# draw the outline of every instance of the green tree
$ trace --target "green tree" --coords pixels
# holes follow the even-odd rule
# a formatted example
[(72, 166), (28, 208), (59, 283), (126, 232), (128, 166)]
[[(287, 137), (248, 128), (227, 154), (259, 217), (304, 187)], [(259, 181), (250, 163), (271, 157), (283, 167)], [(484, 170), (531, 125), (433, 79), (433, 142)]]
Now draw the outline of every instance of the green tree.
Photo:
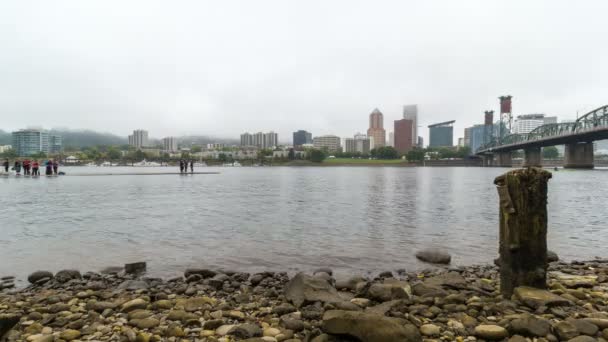
[(406, 157), (407, 160), (412, 162), (415, 161), (423, 161), (424, 159), (425, 153), (424, 149), (416, 148), (414, 148), (414, 149), (407, 152)]
[(221, 153), (218, 155), (218, 159), (222, 162), (226, 162), (228, 159), (227, 155), (225, 153)]
[(314, 149), (310, 151), (310, 160), (313, 162), (319, 163), (326, 159), (326, 155), (322, 150)]
[(2, 153), (2, 157), (5, 158), (13, 159), (18, 157), (15, 149), (8, 149), (8, 150)]
[(295, 158), (295, 152), (293, 148), (290, 148), (288, 154), (288, 159), (290, 160), (294, 160)]
[(120, 151), (117, 149), (113, 147), (109, 147), (106, 153), (109, 159), (113, 161), (115, 160), (119, 160), (121, 157), (122, 156)]
[(192, 146), (190, 150), (193, 153), (197, 153), (202, 151), (202, 147), (200, 146)]
[(399, 155), (397, 151), (392, 147), (388, 146), (384, 146), (382, 147), (376, 148), (371, 150), (369, 154), (373, 157), (371, 158), (384, 159), (398, 159)]
[(139, 161), (141, 161), (145, 159), (147, 159), (147, 154), (144, 152), (140, 150), (137, 150), (134, 155), (134, 158)]
[(548, 159), (554, 159), (558, 158), (559, 154), (558, 149), (554, 146), (543, 147), (543, 158)]

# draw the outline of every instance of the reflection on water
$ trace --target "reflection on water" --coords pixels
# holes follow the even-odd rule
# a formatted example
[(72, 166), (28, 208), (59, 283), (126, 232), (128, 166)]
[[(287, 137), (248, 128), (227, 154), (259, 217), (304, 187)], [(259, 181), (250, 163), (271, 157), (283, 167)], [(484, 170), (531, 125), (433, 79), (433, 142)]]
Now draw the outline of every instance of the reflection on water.
[[(73, 268), (91, 270), (145, 259), (154, 275), (167, 276), (179, 273), (187, 266), (209, 266), (254, 271), (264, 269), (295, 271), (330, 265), (339, 272), (372, 271), (422, 267), (413, 256), (416, 249), (428, 246), (443, 248), (452, 253), (455, 264), (488, 263), (497, 255), (498, 201), (493, 179), (506, 170), (494, 168), (374, 168), (350, 167), (313, 168), (207, 168), (203, 171), (221, 171), (219, 175), (98, 176), (27, 179), (0, 179), (1, 198), (0, 275), (23, 275), (36, 269)], [(608, 182), (608, 171), (564, 171), (555, 173), (549, 188), (549, 246), (563, 258), (590, 258), (598, 255), (608, 240), (605, 215), (608, 204), (602, 185)], [(98, 172), (99, 168), (65, 168), (68, 174)], [(113, 168), (110, 172), (131, 172), (133, 168)], [(158, 172), (166, 169), (148, 168), (141, 172)]]

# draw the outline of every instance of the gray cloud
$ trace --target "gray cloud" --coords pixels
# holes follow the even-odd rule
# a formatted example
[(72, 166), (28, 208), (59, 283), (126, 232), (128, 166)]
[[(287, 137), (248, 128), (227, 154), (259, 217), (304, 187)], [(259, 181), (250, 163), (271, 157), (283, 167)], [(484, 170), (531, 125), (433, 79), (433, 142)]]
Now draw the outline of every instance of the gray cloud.
[(498, 109), (498, 95), (513, 94), (515, 113), (543, 112), (569, 119), (577, 113), (608, 103), (608, 72), (605, 17), (608, 3), (601, 1), (572, 2), (568, 1), (251, 1), (142, 1), (104, 1), (18, 1), (3, 3), (0, 12), (0, 110), (3, 129), (15, 129), (30, 125), (95, 129), (125, 135), (135, 128), (147, 128), (154, 137), (190, 133), (237, 137), (243, 131), (276, 130), (286, 142), (293, 130), (306, 129), (314, 133), (347, 136), (367, 129), (368, 115), (376, 106), (385, 113), (385, 126), (392, 130), (392, 121), (401, 117), (401, 105), (419, 103), (421, 125), (456, 119), (456, 137), (461, 136), (463, 127), (482, 122), (484, 109)]

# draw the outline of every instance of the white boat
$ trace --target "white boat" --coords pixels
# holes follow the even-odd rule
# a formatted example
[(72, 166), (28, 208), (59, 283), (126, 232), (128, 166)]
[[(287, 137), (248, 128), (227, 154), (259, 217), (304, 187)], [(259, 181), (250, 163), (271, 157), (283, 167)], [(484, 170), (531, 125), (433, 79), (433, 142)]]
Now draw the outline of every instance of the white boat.
[(107, 162), (103, 162), (100, 166), (104, 167), (108, 167), (113, 166), (111, 162), (105, 161)]
[(90, 162), (85, 165), (86, 166), (92, 167), (94, 166), (98, 166), (97, 164), (93, 162)]
[(237, 161), (236, 160), (233, 164), (234, 167), (241, 167), (242, 165)]

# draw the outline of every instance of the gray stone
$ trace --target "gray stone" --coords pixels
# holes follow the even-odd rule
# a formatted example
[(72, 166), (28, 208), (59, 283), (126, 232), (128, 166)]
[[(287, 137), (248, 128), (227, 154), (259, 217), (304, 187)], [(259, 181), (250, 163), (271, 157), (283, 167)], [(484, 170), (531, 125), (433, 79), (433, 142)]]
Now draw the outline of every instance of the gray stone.
[(594, 336), (598, 333), (599, 328), (596, 325), (589, 322), (583, 319), (568, 319), (567, 322), (568, 322), (575, 326), (578, 331), (583, 335)]
[(577, 329), (574, 325), (569, 322), (565, 321), (563, 321), (556, 324), (555, 323), (554, 329), (555, 333), (560, 340), (568, 340), (580, 335)]
[(554, 262), (559, 261), (559, 257), (558, 256), (555, 252), (548, 250), (547, 253), (547, 262)]
[(272, 312), (280, 316), (296, 311), (296, 308), (292, 305), (288, 303), (282, 303), (279, 305), (275, 306), (272, 308)]
[(457, 272), (447, 272), (442, 274), (431, 277), (425, 280), (425, 284), (429, 286), (440, 286), (444, 288), (453, 289), (464, 289), (468, 287), (467, 282), (465, 278), (461, 274)]
[(520, 318), (511, 321), (511, 330), (515, 333), (520, 334), (525, 336), (536, 337), (543, 337), (547, 335), (551, 332), (551, 326), (550, 322), (544, 319), (535, 316), (529, 315), (525, 315)]
[(564, 298), (550, 292), (546, 290), (538, 289), (530, 287), (518, 287), (514, 289), (514, 297), (526, 305), (534, 309), (544, 306), (546, 307), (571, 305), (570, 301)]
[(432, 324), (425, 324), (420, 327), (420, 331), (422, 335), (427, 336), (437, 336), (441, 334), (441, 329), (439, 326)]
[(135, 299), (131, 300), (123, 304), (121, 308), (122, 312), (128, 313), (128, 312), (140, 309), (146, 309), (149, 303), (143, 299), (139, 298)]
[(313, 273), (313, 275), (316, 275), (318, 273), (325, 273), (331, 276), (333, 275), (333, 273), (332, 269), (325, 267), (324, 267), (316, 269)]
[(366, 282), (365, 278), (364, 278), (360, 276), (351, 276), (353, 277), (346, 278), (342, 278), (336, 279), (336, 283), (335, 285), (337, 289), (342, 290), (346, 290), (355, 291), (357, 287), (357, 284)]
[(243, 339), (262, 336), (263, 331), (259, 325), (247, 323), (245, 324), (241, 324), (233, 327), (227, 334), (238, 337)]
[(122, 290), (133, 290), (131, 291), (137, 290), (146, 289), (149, 287), (148, 283), (142, 280), (126, 280), (117, 287), (117, 289)]
[(184, 277), (187, 278), (194, 274), (199, 275), (203, 278), (211, 278), (217, 274), (217, 272), (208, 269), (196, 268), (185, 269)]
[(316, 301), (327, 303), (340, 302), (344, 300), (339, 296), (338, 291), (327, 282), (327, 281), (307, 275), (303, 273), (299, 273), (289, 281), (285, 288), (285, 297), (293, 303), (297, 308), (308, 302), (318, 302)]
[(324, 313), (322, 327), (323, 331), (329, 334), (348, 335), (366, 342), (421, 342), (422, 338), (418, 330), (414, 325), (408, 324), (401, 320), (368, 313), (351, 311), (330, 310)]
[(478, 325), (475, 329), (475, 335), (483, 339), (490, 340), (501, 340), (509, 336), (507, 330), (497, 325)]
[(427, 285), (427, 284), (421, 282), (413, 285), (412, 287), (412, 291), (414, 295), (422, 297), (443, 297), (447, 296), (447, 292), (438, 286)]
[(112, 266), (104, 268), (99, 272), (102, 274), (117, 274), (123, 271), (124, 269), (123, 267), (117, 266)]
[(281, 321), (282, 325), (287, 329), (291, 330), (295, 332), (299, 332), (303, 330), (304, 330), (304, 323), (302, 320), (296, 319), (283, 319), (282, 317)]
[(56, 281), (61, 283), (65, 283), (73, 279), (81, 279), (82, 277), (79, 271), (77, 270), (61, 270), (55, 274), (55, 279)]
[(44, 279), (49, 279), (49, 280), (53, 278), (53, 274), (51, 272), (45, 271), (36, 271), (28, 276), (28, 281), (33, 284), (37, 284), (40, 281)]
[(135, 263), (131, 263), (125, 264), (124, 269), (126, 274), (141, 274), (146, 272), (147, 266), (146, 262), (137, 262)]
[(592, 337), (582, 335), (568, 340), (568, 342), (597, 342), (598, 340)]
[(417, 252), (415, 256), (420, 260), (430, 263), (439, 264), (449, 264), (451, 261), (451, 255), (442, 250), (436, 249), (430, 248), (432, 249), (427, 249)]
[(410, 298), (405, 288), (395, 284), (380, 284), (376, 283), (372, 284), (368, 290), (368, 294), (369, 298), (383, 302), (395, 299), (401, 299)]

